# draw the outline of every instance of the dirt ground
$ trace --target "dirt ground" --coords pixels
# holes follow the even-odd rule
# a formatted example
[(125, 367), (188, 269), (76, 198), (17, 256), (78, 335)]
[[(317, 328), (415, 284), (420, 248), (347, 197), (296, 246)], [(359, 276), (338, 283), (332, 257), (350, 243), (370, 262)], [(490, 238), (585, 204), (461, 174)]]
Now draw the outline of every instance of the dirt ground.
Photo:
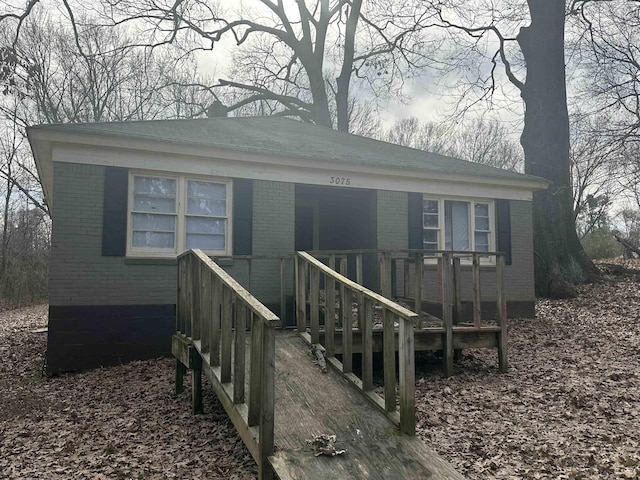
[[(537, 302), (537, 318), (510, 320), (509, 341), (509, 373), (498, 373), (495, 351), (466, 351), (452, 378), (443, 379), (440, 358), (421, 354), (417, 360), (418, 434), (470, 479), (640, 479), (640, 261), (604, 268), (608, 280), (601, 284), (583, 286), (578, 300)], [(128, 479), (255, 478), (256, 472), (252, 459), (205, 383), (205, 415), (191, 416), (188, 394), (172, 395), (173, 362), (167, 358), (51, 378), (41, 375), (47, 334), (33, 332), (46, 324), (45, 305), (0, 313), (0, 479)]]

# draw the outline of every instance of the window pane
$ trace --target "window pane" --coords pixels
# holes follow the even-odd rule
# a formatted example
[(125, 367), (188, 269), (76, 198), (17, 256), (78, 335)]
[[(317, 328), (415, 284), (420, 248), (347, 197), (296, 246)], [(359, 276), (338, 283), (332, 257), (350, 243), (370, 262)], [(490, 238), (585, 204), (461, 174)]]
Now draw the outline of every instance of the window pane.
[(475, 215), (475, 229), (482, 231), (489, 231), (489, 205), (485, 203), (479, 203), (475, 205), (474, 209)]
[(436, 215), (428, 214), (424, 214), (423, 217), (423, 227), (426, 228), (438, 228), (438, 216)]
[(187, 234), (187, 249), (198, 248), (204, 250), (225, 250), (225, 236), (223, 235), (191, 234)]
[(475, 232), (475, 250), (482, 252), (489, 252), (489, 232)]
[(134, 231), (132, 237), (132, 243), (133, 247), (154, 248), (174, 248), (174, 243), (175, 233), (170, 233), (154, 232), (148, 231), (146, 232)]
[(224, 235), (225, 233), (226, 220), (208, 218), (198, 217), (187, 217), (186, 222), (187, 234), (197, 233), (210, 234), (219, 234)]
[(423, 200), (423, 212), (426, 213), (434, 214), (438, 215), (438, 203), (440, 203), (436, 200)]
[(445, 248), (448, 250), (468, 251), (470, 247), (469, 214), (469, 203), (457, 201), (445, 201)]
[(436, 230), (425, 230), (424, 233), (424, 242), (427, 243), (435, 243), (437, 246), (438, 238), (438, 231)]
[(480, 216), (488, 218), (489, 214), (489, 208), (488, 204), (484, 203), (476, 203), (474, 208), (476, 217)]
[(133, 210), (138, 211), (149, 212), (176, 213), (176, 193), (177, 183), (175, 179), (169, 179), (150, 177), (146, 177), (134, 176), (134, 201)]
[(226, 216), (226, 184), (196, 181), (188, 181), (187, 206), (187, 213), (192, 214), (212, 216)]
[(487, 217), (476, 217), (475, 222), (475, 226), (476, 230), (484, 231), (488, 231), (489, 229), (489, 218)]
[(167, 231), (171, 232), (175, 231), (175, 217), (171, 215), (159, 215), (135, 213), (133, 216), (133, 229), (136, 230), (159, 231)]

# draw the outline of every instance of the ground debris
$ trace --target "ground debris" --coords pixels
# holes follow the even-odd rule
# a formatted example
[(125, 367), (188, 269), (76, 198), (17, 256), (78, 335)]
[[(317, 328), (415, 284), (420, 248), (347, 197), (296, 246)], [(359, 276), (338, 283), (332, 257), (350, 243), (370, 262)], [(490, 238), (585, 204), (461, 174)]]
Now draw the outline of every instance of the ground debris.
[(441, 360), (435, 356), (417, 360), (416, 404), (418, 411), (418, 435), (469, 479), (599, 479), (640, 478), (640, 376), (637, 369), (640, 356), (640, 286), (636, 273), (640, 268), (640, 260), (627, 260), (623, 262), (607, 261), (604, 282), (580, 286), (578, 298), (562, 300), (538, 300), (535, 319), (509, 319), (509, 371), (505, 374), (498, 373), (495, 349), (463, 351), (463, 357), (455, 366), (454, 377), (442, 378)]
[(335, 443), (337, 439), (335, 435), (323, 434), (318, 435), (314, 435), (314, 437), (310, 439), (306, 440), (307, 444), (315, 450), (315, 456), (319, 456), (323, 455), (332, 457), (346, 453), (346, 449), (336, 450)]
[(318, 344), (312, 344), (310, 348), (310, 353), (313, 359), (313, 363), (320, 367), (322, 373), (327, 373), (327, 369), (326, 362), (324, 354), (324, 349)]
[(43, 373), (47, 334), (33, 332), (47, 326), (47, 307), (43, 305), (0, 312), (0, 478), (27, 480), (37, 479), (50, 480), (123, 480), (127, 479), (168, 480), (200, 478), (245, 480), (257, 478), (255, 463), (205, 379), (203, 386), (205, 415), (192, 416), (190, 406), (190, 384), (187, 376), (184, 394), (174, 396), (172, 391), (175, 360), (164, 358), (48, 378)]

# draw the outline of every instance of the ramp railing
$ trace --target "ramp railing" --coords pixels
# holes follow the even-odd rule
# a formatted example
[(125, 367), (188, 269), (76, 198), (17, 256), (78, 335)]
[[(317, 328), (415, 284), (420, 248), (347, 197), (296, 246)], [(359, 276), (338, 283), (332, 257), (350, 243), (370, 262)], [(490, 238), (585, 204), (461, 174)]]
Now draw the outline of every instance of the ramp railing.
[[(298, 332), (313, 345), (320, 344), (320, 317), (321, 313), (320, 294), (323, 285), (324, 322), (323, 341), (327, 362), (363, 392), (365, 397), (387, 414), (404, 434), (415, 435), (416, 418), (415, 409), (415, 377), (414, 326), (418, 318), (417, 314), (366, 288), (334, 270), (338, 260), (340, 272), (346, 272), (346, 260), (344, 256), (329, 255), (328, 266), (306, 252), (298, 252), (296, 262), (296, 306)], [(374, 391), (373, 370), (373, 322), (374, 310), (383, 323), (384, 389), (384, 400)], [(353, 322), (355, 314), (362, 342), (362, 352), (361, 379), (353, 373)], [(338, 332), (342, 337), (341, 361), (336, 358), (335, 339)], [(396, 391), (396, 323), (398, 327), (397, 345), (399, 369), (399, 384)], [(309, 305), (309, 324), (307, 314), (307, 301)], [(396, 402), (396, 395), (399, 395), (399, 408)]]
[[(273, 474), (268, 459), (274, 452), (275, 329), (281, 320), (254, 297), (219, 266), (200, 250), (195, 249), (186, 252), (178, 257), (176, 333), (173, 338), (172, 350), (178, 361), (176, 373), (176, 386), (179, 390), (185, 367), (192, 369), (194, 377), (193, 386), (193, 398), (194, 410), (201, 410), (200, 376), (203, 370), (230, 418), (258, 465), (260, 479), (272, 478)], [(250, 327), (249, 366), (246, 361), (247, 327)], [(245, 390), (247, 384), (249, 388), (248, 399)]]

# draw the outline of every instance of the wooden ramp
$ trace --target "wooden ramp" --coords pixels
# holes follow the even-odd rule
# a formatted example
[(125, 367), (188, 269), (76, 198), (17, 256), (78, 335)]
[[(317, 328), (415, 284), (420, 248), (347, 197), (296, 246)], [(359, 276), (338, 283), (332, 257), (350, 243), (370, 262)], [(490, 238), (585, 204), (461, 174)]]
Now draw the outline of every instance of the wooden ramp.
[[(322, 374), (319, 367), (313, 363), (307, 343), (295, 333), (276, 334), (275, 431), (275, 453), (269, 460), (275, 472), (282, 480), (307, 478), (312, 479), (458, 479), (464, 478), (417, 437), (402, 434), (391, 420), (370, 402), (339, 373), (330, 368), (326, 374)], [(337, 436), (336, 448), (346, 450), (345, 454), (333, 457), (316, 456), (305, 440), (320, 434), (332, 434)]]
[[(311, 283), (311, 304), (310, 333), (306, 332), (304, 314), (296, 332), (275, 332), (279, 319), (200, 250), (191, 250), (178, 257), (178, 295), (176, 333), (172, 339), (172, 351), (176, 359), (176, 392), (181, 391), (186, 370), (192, 373), (192, 407), (195, 414), (202, 411), (201, 376), (205, 375), (258, 466), (259, 480), (267, 480), (276, 475), (281, 479), (463, 479), (461, 475), (416, 437), (414, 329), (418, 315), (344, 277), (303, 252), (299, 252), (297, 271), (306, 273), (296, 278), (301, 287), (297, 304), (299, 312), (306, 305), (303, 281), (308, 276)], [(325, 346), (320, 344), (318, 288), (321, 270), (326, 276), (328, 295), (339, 294), (344, 320), (352, 318), (352, 297), (357, 297), (361, 318), (369, 318), (377, 304), (383, 321), (383, 381), (379, 389), (385, 396), (379, 395), (374, 382), (372, 322), (360, 322), (361, 356), (353, 355), (353, 333), (350, 321), (343, 321), (340, 358), (336, 357), (335, 329), (332, 321), (326, 322)], [(336, 448), (347, 452), (333, 457), (319, 456), (307, 441), (319, 435), (336, 435)], [(361, 375), (353, 374), (354, 358), (360, 359)], [(325, 374), (314, 358), (330, 367)], [(311, 344), (316, 356), (311, 355)]]

